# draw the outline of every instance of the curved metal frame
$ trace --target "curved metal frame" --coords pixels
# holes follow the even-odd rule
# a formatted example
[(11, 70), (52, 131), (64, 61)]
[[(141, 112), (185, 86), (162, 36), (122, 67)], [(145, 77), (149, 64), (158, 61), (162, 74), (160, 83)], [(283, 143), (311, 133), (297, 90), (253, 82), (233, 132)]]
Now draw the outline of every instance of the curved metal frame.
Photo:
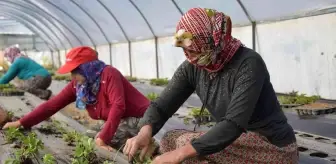
[[(27, 9), (27, 11), (34, 13), (34, 15), (39, 15), (39, 12), (38, 11), (31, 8), (28, 7), (30, 6), (26, 6), (12, 2), (12, 1), (3, 0), (1, 1), (0, 2), (9, 3), (15, 6), (18, 6), (22, 8)], [(73, 45), (70, 40), (64, 32), (52, 21), (48, 19), (45, 19), (49, 22), (60, 32), (67, 41), (72, 48), (73, 46)], [(64, 47), (66, 47), (65, 44)], [(20, 8), (19, 10), (21, 10)]]
[[(58, 48), (59, 47), (53, 38), (50, 38), (52, 37), (48, 34), (49, 33), (45, 31), (44, 28), (43, 28), (39, 26), (34, 23), (33, 24), (33, 19), (30, 18), (25, 15), (27, 13), (21, 12), (23, 11), (15, 12), (14, 10), (7, 8), (5, 9), (9, 11), (6, 12), (11, 13), (18, 16), (23, 18), (25, 20), (29, 22), (42, 31), (45, 35), (45, 37), (46, 37), (52, 42), (54, 46)], [(2, 11), (4, 11), (3, 9)], [(20, 12), (22, 13), (19, 13)]]
[(34, 3), (28, 0), (24, 0), (22, 1), (28, 3), (28, 4), (33, 6), (41, 11), (42, 11), (43, 16), (44, 15), (47, 15), (53, 19), (53, 20), (57, 21), (60, 25), (68, 30), (68, 32), (70, 32), (76, 39), (79, 43), (81, 45), (83, 45), (83, 42), (78, 37), (72, 29), (71, 29), (61, 21), (59, 19), (45, 11), (45, 10)]
[[(102, 2), (100, 1), (102, 0), (97, 0), (98, 3), (103, 6), (103, 7), (110, 15), (116, 22), (118, 26), (122, 32), (122, 33), (130, 46), (131, 42), (125, 31), (122, 26), (118, 19), (116, 17), (108, 7), (106, 7), (106, 5)], [(112, 50), (111, 43), (109, 43), (110, 58), (111, 66), (112, 64)], [(131, 52), (130, 48), (129, 50), (128, 50), (130, 54)]]
[(178, 5), (175, 0), (171, 0), (174, 5), (177, 9), (182, 16), (184, 14), (182, 10)]
[[(149, 22), (141, 11), (135, 3), (131, 0), (128, 1), (133, 5), (133, 6), (139, 13), (147, 25), (154, 38), (155, 44), (155, 51), (156, 67), (156, 75), (158, 79), (159, 77), (159, 69), (158, 62), (159, 64), (158, 59), (158, 39), (154, 32), (154, 31)], [(130, 68), (132, 68), (131, 63), (131, 55), (130, 58)], [(131, 73), (132, 75), (132, 70)]]
[(103, 30), (95, 19), (85, 10), (76, 2), (74, 0), (70, 0), (70, 2), (74, 3), (77, 7), (85, 13), (96, 25), (107, 42), (107, 43), (111, 43), (110, 42), (107, 36), (104, 32)]
[[(58, 48), (56, 47), (52, 47), (55, 45), (51, 46), (53, 45), (50, 43), (41, 36), (41, 35), (39, 34), (44, 32), (39, 32), (37, 31), (33, 28), (31, 27), (34, 25), (28, 25), (31, 23), (28, 21), (29, 23), (24, 22), (28, 20), (25, 20), (21, 18), (18, 16), (14, 15), (10, 13), (2, 12), (2, 15), (8, 16), (8, 17), (13, 19), (17, 21), (28, 28), (29, 29), (42, 39), (49, 48), (50, 49), (58, 51)], [(34, 27), (38, 29), (40, 28), (36, 27)], [(1, 14), (1, 10), (0, 12)]]
[[(50, 28), (50, 32), (56, 37), (59, 42), (62, 47), (63, 45), (63, 48), (66, 48), (65, 44), (62, 41), (60, 37), (59, 39), (59, 37), (52, 29), (51, 31), (51, 26), (45, 21), (41, 19), (40, 18), (40, 17), (35, 14), (30, 13), (26, 12), (23, 11), (19, 9), (14, 6), (8, 6), (8, 4), (2, 4), (1, 6), (0, 4), (0, 9), (2, 6), (10, 10), (16, 11), (17, 12), (21, 12), (32, 17), (38, 21), (43, 24), (48, 28)], [(0, 3), (1, 5), (1, 0)]]
[(66, 15), (76, 23), (84, 32), (88, 37), (93, 46), (96, 47), (96, 43), (94, 42), (92, 38), (82, 25), (74, 18), (68, 13), (58, 6), (48, 0), (45, 0), (43, 1), (51, 5), (55, 8), (60, 11)]
[(255, 32), (256, 28), (256, 21), (252, 19), (250, 15), (244, 5), (241, 1), (242, 0), (237, 0), (237, 1), (244, 12), (246, 16), (252, 25), (252, 47), (254, 51), (256, 48), (256, 30)]

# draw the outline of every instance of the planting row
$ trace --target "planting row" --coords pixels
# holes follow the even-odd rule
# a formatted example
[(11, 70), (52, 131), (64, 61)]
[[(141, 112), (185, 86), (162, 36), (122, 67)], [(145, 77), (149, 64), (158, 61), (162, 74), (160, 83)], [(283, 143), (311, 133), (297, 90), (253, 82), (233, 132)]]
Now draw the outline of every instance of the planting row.
[[(0, 144), (5, 145), (11, 145), (12, 150), (10, 150), (10, 158), (9, 158), (1, 153), (0, 162), (6, 160), (6, 163), (10, 164), (31, 163), (29, 162), (38, 163), (53, 163), (92, 164), (104, 163), (107, 164), (115, 163), (113, 159), (117, 159), (117, 163), (128, 163), (125, 161), (120, 161), (120, 157), (115, 156), (114, 153), (105, 153), (95, 147), (94, 139), (83, 135), (74, 130), (72, 126), (68, 126), (64, 123), (53, 119), (48, 120), (43, 122), (31, 129), (27, 130), (10, 128), (2, 132), (5, 142)], [(14, 117), (14, 111), (16, 116), (22, 115), (24, 113), (29, 112), (29, 108), (24, 108), (19, 105), (15, 106), (17, 104), (23, 104), (21, 101), (11, 100), (17, 102), (12, 110), (11, 108), (10, 112), (5, 112), (6, 114), (0, 114), (0, 115), (4, 120), (1, 126), (3, 126), (5, 122), (18, 120), (18, 117)], [(14, 97), (12, 98), (7, 98), (7, 103), (12, 103), (8, 100), (19, 98)], [(16, 106), (20, 108), (17, 111), (13, 110)], [(2, 151), (6, 148), (3, 145), (0, 151)], [(33, 144), (28, 144), (30, 146), (26, 146), (29, 142), (33, 142)], [(54, 158), (55, 162), (51, 162)], [(8, 110), (8, 104), (6, 104)]]
[(24, 95), (24, 92), (15, 88), (15, 86), (11, 84), (0, 84), (0, 96), (20, 96)]

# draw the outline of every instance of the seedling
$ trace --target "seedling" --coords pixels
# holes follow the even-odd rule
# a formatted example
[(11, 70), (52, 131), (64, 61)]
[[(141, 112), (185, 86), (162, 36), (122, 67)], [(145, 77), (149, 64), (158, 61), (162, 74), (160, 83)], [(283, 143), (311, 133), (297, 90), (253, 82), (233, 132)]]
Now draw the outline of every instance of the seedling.
[(134, 160), (130, 163), (135, 164), (151, 164), (152, 163), (152, 159), (150, 158), (151, 157), (145, 156), (142, 162), (140, 159), (140, 152), (138, 152), (133, 159)]
[(162, 86), (167, 85), (169, 81), (168, 82), (168, 78), (159, 78), (157, 79), (151, 79), (150, 82), (151, 85)]
[(298, 104), (303, 105), (313, 103), (321, 98), (320, 97), (320, 96), (315, 95), (313, 96), (307, 96), (304, 94), (298, 94), (298, 92), (293, 91), (289, 93), (288, 96), (278, 96), (278, 99), (281, 104)]
[(193, 119), (189, 117), (185, 117), (183, 120), (185, 125), (189, 125), (191, 120)]
[(87, 164), (98, 163), (97, 159), (97, 155), (95, 153), (95, 145), (93, 139), (86, 136), (83, 136), (76, 144), (75, 150), (74, 152), (74, 156), (72, 159), (72, 164)]
[(63, 80), (67, 81), (71, 81), (71, 76), (67, 75), (57, 75), (53, 76), (53, 79), (59, 81), (63, 81)]
[(70, 131), (72, 132), (67, 132), (63, 134), (63, 140), (69, 144), (67, 145), (71, 145), (76, 142), (80, 141), (80, 138), (83, 136), (75, 131)]
[(147, 95), (146, 97), (150, 100), (152, 101), (155, 100), (158, 96), (159, 95), (153, 92), (148, 94)]
[(61, 134), (66, 133), (66, 130), (64, 129), (59, 121), (53, 120), (52, 122), (46, 125), (43, 125), (39, 128), (37, 129), (41, 132), (47, 134)]
[(136, 77), (126, 76), (124, 77), (130, 82), (136, 82), (137, 80), (137, 78)]
[[(200, 116), (201, 115), (200, 111), (201, 113), (201, 109), (199, 108), (192, 108), (190, 112), (189, 113), (190, 116), (195, 116), (193, 117)], [(205, 108), (202, 114), (204, 116), (210, 116), (210, 114), (208, 110), (206, 109)]]
[(35, 133), (32, 133), (28, 134), (28, 136), (20, 138), (22, 139), (22, 143), (21, 148), (16, 151), (15, 154), (15, 158), (13, 159), (8, 159), (4, 162), (7, 164), (17, 164), (28, 163), (32, 163), (31, 160), (33, 158), (37, 155), (38, 151), (44, 147), (42, 141), (36, 138), (36, 134)]
[(7, 119), (8, 121), (12, 121), (13, 116), (14, 118), (14, 113), (11, 111), (7, 111)]
[(43, 163), (46, 164), (56, 164), (56, 160), (53, 155), (49, 154), (45, 154), (43, 158)]
[(106, 161), (103, 162), (103, 164), (114, 164), (114, 162), (111, 162), (106, 160)]
[(5, 139), (7, 143), (12, 143), (17, 140), (21, 140), (24, 136), (20, 131), (19, 128), (15, 128), (11, 127), (6, 130), (5, 131)]

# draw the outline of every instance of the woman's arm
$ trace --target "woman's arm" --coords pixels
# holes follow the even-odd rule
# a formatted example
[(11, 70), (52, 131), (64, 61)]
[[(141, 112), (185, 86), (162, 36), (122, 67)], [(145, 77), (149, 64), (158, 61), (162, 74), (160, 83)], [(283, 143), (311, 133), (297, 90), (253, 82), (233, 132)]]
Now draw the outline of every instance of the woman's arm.
[(162, 92), (158, 98), (154, 101), (151, 104), (145, 113), (143, 118), (140, 121), (139, 126), (142, 127), (146, 125), (151, 125), (152, 129), (152, 135), (154, 136), (163, 126), (166, 122), (179, 108), (187, 99), (191, 95), (195, 89), (189, 82), (190, 70), (190, 65), (186, 61), (180, 65), (169, 82), (166, 88)]
[(196, 150), (197, 154), (202, 156), (212, 154), (218, 152), (222, 150), (235, 141), (247, 127), (251, 116), (254, 111), (256, 105), (264, 83), (266, 79), (267, 75), (267, 70), (262, 60), (262, 59), (253, 57), (245, 60), (238, 71), (235, 82), (231, 101), (226, 114), (221, 121), (205, 134), (199, 138), (192, 141), (192, 147)]
[(69, 104), (75, 101), (76, 97), (75, 89), (74, 86), (75, 86), (74, 81), (71, 81), (58, 95), (43, 103), (37, 107), (37, 108), (20, 119), (20, 122), (23, 127), (28, 128), (33, 126), (45, 120)]
[[(124, 115), (125, 109), (125, 104), (124, 89), (121, 76), (122, 76), (121, 73), (116, 70), (116, 69), (112, 68), (111, 73), (112, 74), (109, 78), (105, 80), (108, 84), (107, 85), (106, 93), (108, 94), (108, 98), (111, 106), (107, 120), (104, 125), (104, 127), (99, 134), (98, 138), (102, 139), (105, 144), (109, 143), (112, 139), (114, 135), (122, 117)], [(131, 94), (133, 93), (128, 93)], [(100, 100), (103, 101), (105, 100)]]
[(19, 57), (18, 60), (17, 58), (9, 68), (5, 75), (3, 75), (3, 76), (0, 80), (0, 84), (6, 84), (8, 83), (17, 76), (18, 73), (21, 68), (21, 61)]

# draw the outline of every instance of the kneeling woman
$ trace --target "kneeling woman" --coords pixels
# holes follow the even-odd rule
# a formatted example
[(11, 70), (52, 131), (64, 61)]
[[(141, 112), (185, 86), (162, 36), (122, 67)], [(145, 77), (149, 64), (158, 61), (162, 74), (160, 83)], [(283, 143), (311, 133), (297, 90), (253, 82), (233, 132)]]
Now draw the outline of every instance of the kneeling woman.
[(182, 17), (177, 25), (176, 46), (182, 47), (188, 60), (180, 65), (166, 88), (148, 109), (140, 123), (142, 127), (138, 135), (128, 140), (123, 151), (131, 158), (140, 147), (143, 156), (147, 150), (151, 137), (157, 133), (165, 123), (178, 109), (195, 90), (204, 105), (215, 118), (218, 123), (207, 132), (198, 132), (183, 130), (175, 130), (167, 132), (161, 140), (161, 150), (163, 154), (154, 159), (153, 164), (170, 163), (179, 163), (183, 162), (192, 164), (201, 163), (228, 163), (232, 164), (255, 163), (280, 163), (293, 164), (298, 162), (297, 144), (294, 133), (279, 105), (275, 92), (270, 81), (270, 76), (263, 60), (259, 54), (252, 50), (243, 46), (240, 41), (231, 36), (231, 19), (223, 13), (211, 9), (193, 8)]
[(5, 59), (11, 64), (8, 70), (4, 76), (0, 80), (0, 84), (7, 84), (16, 77), (24, 81), (17, 86), (17, 87), (30, 93), (42, 99), (48, 100), (52, 93), (52, 92), (46, 89), (50, 86), (52, 80), (50, 75), (48, 71), (43, 67), (39, 64), (27, 56), (21, 53), (19, 47), (12, 46), (5, 49), (4, 54)]
[(115, 133), (121, 119), (129, 117), (142, 117), (145, 111), (151, 102), (128, 82), (126, 78), (115, 68), (99, 60), (96, 51), (95, 51), (89, 47), (78, 47), (71, 50), (66, 56), (66, 64), (57, 71), (62, 74), (71, 72), (73, 79), (59, 94), (39, 106), (30, 113), (26, 115), (18, 121), (7, 123), (4, 128), (21, 126), (28, 128), (37, 124), (45, 120), (72, 102), (76, 102), (76, 107), (80, 109), (86, 109), (91, 117), (92, 118), (106, 121), (102, 129), (96, 139), (96, 144), (101, 147), (109, 150), (113, 149), (107, 144), (109, 144)]

